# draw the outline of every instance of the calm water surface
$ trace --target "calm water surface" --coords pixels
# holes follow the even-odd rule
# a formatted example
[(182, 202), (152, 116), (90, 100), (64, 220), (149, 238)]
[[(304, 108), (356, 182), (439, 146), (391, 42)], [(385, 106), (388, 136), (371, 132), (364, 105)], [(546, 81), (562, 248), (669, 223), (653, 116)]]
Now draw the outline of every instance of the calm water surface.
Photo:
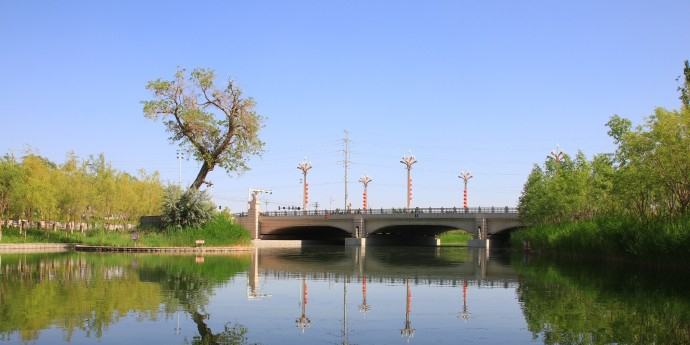
[(690, 344), (690, 284), (686, 273), (591, 265), (554, 263), (535, 257), (458, 247), (428, 248), (389, 247), (350, 248), (317, 246), (298, 249), (263, 249), (227, 255), (177, 255), (69, 253), (38, 254), (0, 254), (0, 343), (24, 344), (408, 344)]

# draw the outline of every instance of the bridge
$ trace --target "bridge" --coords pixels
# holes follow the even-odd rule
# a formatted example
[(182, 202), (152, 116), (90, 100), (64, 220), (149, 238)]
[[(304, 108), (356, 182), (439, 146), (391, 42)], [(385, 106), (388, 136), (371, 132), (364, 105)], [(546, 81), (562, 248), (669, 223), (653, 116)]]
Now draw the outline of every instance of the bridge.
[(475, 239), (468, 245), (487, 246), (489, 239), (522, 227), (517, 209), (508, 207), (434, 208), (344, 210), (285, 210), (269, 212), (260, 212), (258, 197), (250, 200), (248, 213), (235, 214), (238, 223), (248, 229), (254, 240), (290, 240), (340, 242), (351, 245), (405, 244), (412, 245), (439, 245), (438, 235), (450, 230), (461, 229), (473, 235)]

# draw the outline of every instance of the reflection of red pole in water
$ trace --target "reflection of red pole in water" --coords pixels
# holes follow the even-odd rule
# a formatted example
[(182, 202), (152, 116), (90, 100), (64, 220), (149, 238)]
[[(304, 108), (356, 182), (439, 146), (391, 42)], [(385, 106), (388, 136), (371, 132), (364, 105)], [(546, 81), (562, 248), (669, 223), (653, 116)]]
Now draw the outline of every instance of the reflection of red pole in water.
[(364, 275), (362, 279), (362, 291), (363, 299), (362, 303), (359, 307), (359, 311), (365, 313), (369, 311), (370, 310), (370, 306), (368, 305), (366, 301), (367, 287), (366, 288), (367, 283), (366, 279), (366, 275)]
[(306, 284), (306, 280), (303, 284), (303, 305), (306, 309), (306, 306), (308, 302), (308, 287)]
[(459, 317), (466, 321), (470, 319), (470, 314), (467, 310), (467, 302), (466, 304), (467, 298), (467, 281), (466, 278), (463, 282), (463, 310), (460, 314)]
[(409, 282), (407, 282), (407, 307), (408, 319), (409, 317), (409, 313), (411, 313), (411, 303), (412, 297), (411, 292), (409, 286)]
[(411, 291), (409, 285), (409, 280), (406, 279), (407, 296), (406, 301), (406, 314), (405, 327), (401, 331), (401, 336), (406, 337), (408, 341), (414, 334), (414, 329), (411, 328), (411, 323), (409, 318), (411, 311), (411, 304), (412, 298)]
[(306, 306), (308, 302), (308, 289), (305, 277), (303, 277), (302, 292), (302, 313), (300, 317), (296, 321), (297, 327), (301, 328), (304, 333), (304, 328), (311, 326), (310, 325), (310, 319), (306, 315)]

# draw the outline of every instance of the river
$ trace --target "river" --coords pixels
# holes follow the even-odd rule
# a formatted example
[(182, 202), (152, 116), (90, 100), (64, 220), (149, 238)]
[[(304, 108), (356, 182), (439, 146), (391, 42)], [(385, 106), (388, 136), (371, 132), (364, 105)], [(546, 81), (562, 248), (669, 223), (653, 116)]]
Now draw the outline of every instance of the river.
[(0, 254), (0, 343), (21, 344), (304, 344), (684, 344), (690, 343), (690, 283), (687, 272), (585, 263), (563, 263), (517, 253), (460, 247), (343, 247), (317, 246), (300, 248), (278, 248), (214, 255), (114, 254), (76, 252)]

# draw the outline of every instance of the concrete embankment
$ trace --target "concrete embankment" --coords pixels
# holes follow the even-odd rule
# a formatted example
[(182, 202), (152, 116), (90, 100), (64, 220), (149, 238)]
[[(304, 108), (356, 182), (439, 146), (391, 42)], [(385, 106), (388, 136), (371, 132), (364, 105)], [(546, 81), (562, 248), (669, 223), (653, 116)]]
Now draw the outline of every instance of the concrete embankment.
[(57, 252), (70, 251), (75, 250), (75, 244), (51, 243), (8, 243), (4, 244), (0, 244), (0, 253), (10, 253), (33, 252)]
[(223, 247), (205, 247), (201, 246), (197, 247), (124, 247), (99, 246), (81, 245), (75, 245), (75, 251), (94, 252), (135, 252), (158, 253), (227, 253), (253, 250), (253, 247), (249, 246)]
[(227, 253), (253, 250), (253, 246), (221, 247), (206, 247), (202, 246), (196, 247), (124, 247), (96, 246), (73, 244), (47, 243), (12, 243), (8, 244), (0, 244), (0, 253), (30, 253), (53, 252), (78, 251), (91, 252), (143, 252), (154, 253), (158, 252), (173, 253)]

